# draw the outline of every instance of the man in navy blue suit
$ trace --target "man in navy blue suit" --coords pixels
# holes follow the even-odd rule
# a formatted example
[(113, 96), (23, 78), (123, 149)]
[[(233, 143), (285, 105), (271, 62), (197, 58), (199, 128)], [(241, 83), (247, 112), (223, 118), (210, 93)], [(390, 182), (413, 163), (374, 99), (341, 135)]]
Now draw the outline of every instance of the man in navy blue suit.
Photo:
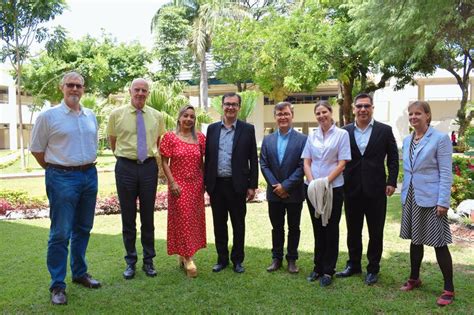
[(298, 248), (300, 236), (300, 225), (302, 206), (304, 200), (303, 163), (301, 157), (307, 137), (292, 128), (292, 122), (294, 114), (293, 105), (288, 102), (281, 102), (274, 106), (274, 116), (278, 130), (264, 138), (261, 149), (260, 162), (261, 171), (267, 182), (267, 196), (269, 215), (272, 226), (272, 262), (266, 271), (271, 272), (281, 269), (283, 257), (285, 232), (284, 227), (286, 214), (288, 224), (287, 259), (289, 273), (298, 273), (296, 262), (298, 258)]
[(222, 97), (223, 120), (212, 124), (207, 129), (205, 160), (205, 182), (206, 190), (209, 194), (213, 217), (215, 241), (218, 258), (212, 272), (219, 272), (226, 268), (229, 263), (228, 236), (227, 220), (230, 214), (233, 231), (233, 246), (229, 257), (234, 266), (233, 270), (237, 273), (243, 273), (245, 270), (243, 266), (244, 254), (246, 201), (253, 199), (258, 183), (258, 160), (254, 126), (237, 119), (241, 104), (241, 99), (239, 95), (234, 93), (227, 93)]

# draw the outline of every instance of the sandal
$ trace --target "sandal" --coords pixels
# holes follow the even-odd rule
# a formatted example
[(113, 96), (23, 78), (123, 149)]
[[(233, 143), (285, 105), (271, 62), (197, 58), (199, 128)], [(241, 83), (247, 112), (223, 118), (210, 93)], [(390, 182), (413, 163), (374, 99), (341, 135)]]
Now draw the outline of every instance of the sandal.
[(452, 303), (454, 299), (454, 293), (455, 292), (451, 291), (444, 290), (444, 291), (440, 297), (438, 297), (437, 302), (438, 305), (440, 306), (444, 306), (448, 305)]
[(409, 279), (400, 289), (400, 290), (405, 291), (410, 291), (421, 286), (422, 282), (420, 279)]
[(186, 273), (187, 277), (192, 278), (198, 277), (197, 276), (197, 268), (192, 258), (190, 258), (184, 262), (185, 266), (184, 266)]

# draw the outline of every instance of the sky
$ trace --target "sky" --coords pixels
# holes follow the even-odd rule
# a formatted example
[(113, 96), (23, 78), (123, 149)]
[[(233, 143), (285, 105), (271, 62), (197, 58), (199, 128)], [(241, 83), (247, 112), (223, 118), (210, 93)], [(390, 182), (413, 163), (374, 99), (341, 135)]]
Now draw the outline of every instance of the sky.
[(169, 0), (67, 0), (68, 7), (61, 16), (56, 17), (50, 24), (51, 26), (60, 25), (64, 27), (68, 32), (68, 36), (78, 39), (88, 34), (96, 38), (100, 37), (104, 29), (106, 33), (110, 33), (120, 42), (129, 42), (137, 39), (144, 46), (150, 49), (153, 45), (153, 37), (150, 30), (151, 19), (162, 4), (169, 2)]

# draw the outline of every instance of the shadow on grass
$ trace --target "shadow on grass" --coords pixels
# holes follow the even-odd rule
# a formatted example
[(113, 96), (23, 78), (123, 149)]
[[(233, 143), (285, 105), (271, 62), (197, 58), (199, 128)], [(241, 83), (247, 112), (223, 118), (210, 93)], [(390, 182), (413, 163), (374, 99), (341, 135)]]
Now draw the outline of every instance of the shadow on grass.
[[(301, 271), (296, 275), (290, 275), (284, 269), (270, 274), (264, 270), (271, 260), (269, 248), (246, 247), (245, 274), (235, 274), (230, 267), (218, 274), (210, 272), (216, 258), (214, 244), (208, 244), (208, 248), (199, 251), (195, 257), (199, 272), (198, 278), (189, 280), (177, 266), (176, 257), (166, 256), (166, 242), (161, 239), (156, 241), (157, 256), (155, 262), (159, 277), (148, 279), (138, 267), (136, 279), (125, 281), (121, 275), (124, 268), (122, 240), (121, 235), (92, 234), (88, 251), (89, 272), (102, 281), (103, 287), (98, 290), (87, 289), (70, 282), (70, 270), (67, 278), (69, 305), (64, 307), (50, 306), (48, 293), (49, 276), (45, 263), (48, 229), (25, 224), (20, 221), (14, 222), (4, 222), (0, 223), (1, 239), (0, 279), (1, 287), (0, 310), (7, 313), (55, 312), (76, 313), (107, 313), (122, 314), (151, 312), (184, 313), (314, 313), (318, 312), (337, 313), (343, 312), (358, 313), (436, 313), (442, 311), (434, 303), (442, 288), (442, 276), (435, 263), (424, 263), (421, 276), (424, 282), (422, 288), (412, 292), (402, 292), (398, 289), (409, 273), (409, 258), (406, 252), (390, 252), (384, 260), (379, 283), (371, 287), (363, 285), (363, 275), (344, 279), (335, 279), (333, 285), (327, 288), (320, 288), (318, 283), (308, 283), (305, 278), (312, 268), (312, 252), (301, 252), (298, 263)], [(474, 269), (472, 264), (455, 263), (456, 302), (446, 310), (455, 313), (472, 313), (472, 293), (474, 289)], [(347, 252), (340, 253), (338, 268), (342, 268), (347, 258)]]

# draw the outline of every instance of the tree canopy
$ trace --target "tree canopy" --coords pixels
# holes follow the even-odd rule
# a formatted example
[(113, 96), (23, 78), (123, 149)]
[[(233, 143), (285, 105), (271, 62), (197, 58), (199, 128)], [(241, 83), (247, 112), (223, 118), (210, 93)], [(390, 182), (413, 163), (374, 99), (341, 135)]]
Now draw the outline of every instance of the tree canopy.
[(59, 81), (64, 72), (74, 70), (82, 74), (86, 80), (86, 92), (106, 97), (123, 90), (125, 86), (135, 78), (149, 75), (148, 65), (151, 61), (151, 56), (144, 47), (137, 43), (118, 43), (110, 35), (104, 34), (100, 40), (87, 36), (79, 40), (67, 39), (61, 50), (52, 53), (44, 52), (39, 57), (31, 59), (29, 64), (25, 66), (24, 77), (24, 86), (27, 91), (36, 96), (37, 104), (41, 105), (46, 100), (56, 103), (62, 99), (62, 93), (58, 89)]
[(35, 42), (42, 42), (53, 37), (53, 41), (57, 44), (61, 42), (64, 36), (63, 28), (59, 28), (55, 31), (51, 33), (43, 24), (63, 12), (65, 5), (65, 0), (33, 1), (4, 0), (0, 2), (0, 35), (1, 39), (0, 54), (0, 61), (3, 62), (9, 60), (14, 70), (14, 74), (16, 81), (18, 111), (20, 134), (20, 147), (21, 165), (23, 169), (26, 167), (25, 163), (23, 131), (22, 108), (21, 104), (22, 68), (24, 61), (29, 58), (31, 45)]
[(433, 73), (437, 68), (446, 69), (454, 76), (462, 92), (462, 97), (457, 115), (460, 127), (459, 134), (463, 135), (473, 116), (471, 111), (467, 112), (466, 107), (468, 96), (469, 77), (473, 68), (474, 38), (474, 3), (469, 0), (433, 0), (429, 1), (419, 0), (408, 1), (402, 0), (384, 1), (376, 0), (354, 1), (350, 14), (354, 17), (353, 30), (358, 33), (361, 39), (358, 46), (364, 46), (374, 60), (407, 72)]

